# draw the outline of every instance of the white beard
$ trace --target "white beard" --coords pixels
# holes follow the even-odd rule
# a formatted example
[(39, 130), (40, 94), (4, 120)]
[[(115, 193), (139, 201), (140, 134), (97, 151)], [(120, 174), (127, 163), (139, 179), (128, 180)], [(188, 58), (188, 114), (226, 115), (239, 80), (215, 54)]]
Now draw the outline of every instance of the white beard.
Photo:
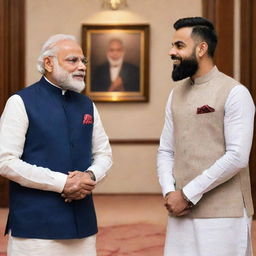
[(121, 66), (123, 62), (123, 56), (117, 60), (114, 60), (109, 57), (108, 55), (107, 57), (110, 64), (110, 66)]
[(62, 68), (58, 63), (58, 61), (54, 59), (54, 66), (52, 74), (52, 75), (56, 82), (57, 80), (57, 85), (59, 86), (64, 90), (71, 90), (80, 93), (85, 87), (85, 83), (84, 81), (80, 81), (73, 78), (74, 75), (85, 75), (85, 72), (81, 71), (77, 71), (72, 73), (70, 73)]

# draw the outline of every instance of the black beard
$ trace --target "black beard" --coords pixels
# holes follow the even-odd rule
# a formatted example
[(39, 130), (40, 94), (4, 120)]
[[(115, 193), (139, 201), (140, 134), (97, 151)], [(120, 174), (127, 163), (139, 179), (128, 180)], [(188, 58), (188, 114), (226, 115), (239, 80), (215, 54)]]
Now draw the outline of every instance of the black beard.
[(173, 65), (172, 77), (173, 81), (178, 81), (184, 79), (188, 77), (192, 77), (196, 72), (198, 69), (198, 64), (197, 59), (193, 56), (192, 56), (189, 58), (181, 60), (181, 61), (179, 65)]

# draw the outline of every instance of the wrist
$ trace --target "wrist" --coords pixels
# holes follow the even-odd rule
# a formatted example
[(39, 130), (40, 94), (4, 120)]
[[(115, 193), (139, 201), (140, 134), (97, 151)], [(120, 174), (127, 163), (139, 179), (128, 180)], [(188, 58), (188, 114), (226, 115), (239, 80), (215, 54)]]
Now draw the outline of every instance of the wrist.
[(169, 196), (171, 192), (172, 192), (174, 191), (170, 191), (166, 193), (165, 192), (164, 198), (168, 197)]
[(91, 180), (96, 181), (96, 178), (93, 172), (94, 171), (88, 170), (85, 172), (88, 173), (89, 177), (90, 175)]
[(188, 204), (188, 205), (190, 208), (194, 206), (194, 205), (188, 198), (183, 191), (183, 189), (181, 189), (181, 193), (183, 198)]

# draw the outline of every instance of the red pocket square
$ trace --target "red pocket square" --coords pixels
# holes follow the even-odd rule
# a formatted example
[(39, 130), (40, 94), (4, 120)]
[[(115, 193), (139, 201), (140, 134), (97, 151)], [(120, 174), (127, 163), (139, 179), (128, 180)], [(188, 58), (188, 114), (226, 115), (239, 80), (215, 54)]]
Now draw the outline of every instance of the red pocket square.
[(197, 110), (197, 114), (202, 114), (211, 112), (215, 112), (215, 109), (211, 107), (208, 105), (203, 105), (202, 107), (198, 107)]
[(91, 115), (89, 114), (85, 114), (83, 120), (83, 124), (92, 124), (93, 123), (93, 119)]

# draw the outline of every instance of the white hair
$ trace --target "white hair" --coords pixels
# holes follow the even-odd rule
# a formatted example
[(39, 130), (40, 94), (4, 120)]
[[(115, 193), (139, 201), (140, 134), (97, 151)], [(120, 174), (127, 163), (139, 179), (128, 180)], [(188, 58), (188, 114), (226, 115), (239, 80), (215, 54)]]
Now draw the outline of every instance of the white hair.
[(44, 61), (45, 57), (52, 56), (56, 55), (58, 48), (59, 47), (55, 47), (58, 42), (60, 41), (67, 40), (71, 40), (76, 41), (76, 40), (75, 36), (66, 34), (58, 34), (51, 36), (44, 44), (41, 50), (41, 53), (38, 59), (37, 65), (37, 69), (40, 73), (44, 75), (45, 73)]

